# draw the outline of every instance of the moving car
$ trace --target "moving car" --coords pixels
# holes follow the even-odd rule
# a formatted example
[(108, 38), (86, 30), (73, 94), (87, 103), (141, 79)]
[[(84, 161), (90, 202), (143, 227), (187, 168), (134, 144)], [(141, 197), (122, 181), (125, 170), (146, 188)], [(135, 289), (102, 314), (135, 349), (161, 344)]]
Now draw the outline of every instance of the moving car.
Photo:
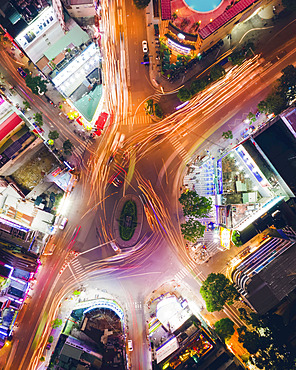
[(148, 44), (146, 40), (143, 40), (142, 43), (142, 47), (143, 53), (147, 53), (148, 51)]
[(120, 249), (115, 242), (111, 241), (110, 244), (113, 249), (116, 253), (120, 253), (122, 251)]
[(26, 78), (27, 75), (24, 70), (20, 67), (18, 68), (17, 69), (18, 73), (24, 78)]
[(66, 217), (64, 217), (61, 222), (60, 226), (58, 227), (62, 230), (63, 230), (67, 224), (68, 220)]
[(129, 351), (133, 351), (133, 345), (132, 340), (128, 340), (128, 349)]

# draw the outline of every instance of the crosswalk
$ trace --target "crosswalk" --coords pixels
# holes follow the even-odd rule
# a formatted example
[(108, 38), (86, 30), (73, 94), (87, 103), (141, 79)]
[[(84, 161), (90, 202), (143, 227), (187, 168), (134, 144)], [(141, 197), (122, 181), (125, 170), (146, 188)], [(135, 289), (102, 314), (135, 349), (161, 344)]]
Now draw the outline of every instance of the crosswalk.
[[(191, 261), (185, 266), (176, 274), (175, 275), (173, 279), (180, 282), (190, 273), (190, 271), (195, 269), (197, 265), (193, 262), (195, 261)], [(199, 273), (195, 274), (195, 277), (200, 277), (202, 274), (202, 272), (197, 272)]]
[(121, 126), (142, 125), (145, 125), (153, 123), (152, 122), (152, 120), (150, 116), (145, 114), (145, 112), (141, 113), (139, 113), (133, 116), (128, 117), (121, 121)]
[(178, 140), (176, 137), (174, 137), (169, 139), (170, 142), (178, 153), (185, 163), (187, 163), (189, 161), (190, 157), (189, 153), (187, 152), (186, 151), (182, 145)]
[(75, 259), (71, 262), (71, 264), (72, 268), (75, 274), (80, 274), (84, 269), (80, 263), (77, 258)]
[(74, 149), (73, 154), (77, 156), (82, 157), (83, 154), (86, 150), (91, 144), (91, 140), (89, 138), (85, 143), (80, 145)]

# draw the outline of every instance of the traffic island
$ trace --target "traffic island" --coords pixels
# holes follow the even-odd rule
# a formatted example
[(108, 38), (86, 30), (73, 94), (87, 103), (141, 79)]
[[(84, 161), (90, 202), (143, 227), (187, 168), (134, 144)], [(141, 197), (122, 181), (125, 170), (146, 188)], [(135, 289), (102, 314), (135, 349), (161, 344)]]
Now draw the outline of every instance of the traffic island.
[(125, 248), (134, 246), (137, 242), (139, 240), (142, 228), (143, 218), (143, 208), (141, 203), (138, 197), (132, 194), (128, 194), (120, 200), (116, 208), (114, 214), (112, 231), (117, 244), (121, 248)]

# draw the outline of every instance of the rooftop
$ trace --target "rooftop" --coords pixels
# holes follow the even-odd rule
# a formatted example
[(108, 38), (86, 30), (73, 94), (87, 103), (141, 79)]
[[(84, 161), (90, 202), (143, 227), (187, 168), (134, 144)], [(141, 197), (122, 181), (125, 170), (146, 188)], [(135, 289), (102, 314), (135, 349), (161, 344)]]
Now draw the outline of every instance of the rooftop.
[(209, 23), (198, 31), (202, 39), (205, 39), (237, 15), (242, 12), (249, 7), (254, 3), (258, 1), (259, 0), (240, 0), (231, 7), (230, 9), (226, 10), (220, 15), (211, 22)]

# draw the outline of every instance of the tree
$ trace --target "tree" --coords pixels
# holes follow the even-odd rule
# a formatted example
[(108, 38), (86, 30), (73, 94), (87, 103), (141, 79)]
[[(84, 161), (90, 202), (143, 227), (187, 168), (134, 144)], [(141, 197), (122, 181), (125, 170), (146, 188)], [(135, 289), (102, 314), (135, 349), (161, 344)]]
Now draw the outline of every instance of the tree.
[(157, 102), (156, 104), (155, 102), (154, 107), (154, 111), (156, 116), (161, 119), (163, 118), (163, 114), (162, 110)]
[(226, 131), (228, 132), (223, 132), (222, 134), (222, 138), (223, 137), (226, 139), (233, 139), (233, 135), (231, 130)]
[(218, 321), (214, 324), (215, 330), (221, 339), (225, 340), (223, 341), (229, 340), (234, 333), (235, 331), (234, 326), (234, 322), (228, 318), (224, 318)]
[(251, 356), (251, 363), (260, 369), (277, 370), (296, 370), (296, 363), (294, 355), (288, 350), (284, 347), (279, 348), (272, 345), (265, 349), (259, 349), (256, 355)]
[(257, 106), (258, 111), (261, 113), (267, 113), (267, 109), (266, 102), (264, 101), (260, 101)]
[(241, 65), (246, 58), (243, 52), (241, 51), (243, 50), (237, 50), (239, 51), (234, 51), (229, 58), (231, 61), (233, 65)]
[(186, 88), (184, 87), (180, 89), (177, 95), (177, 97), (178, 97), (180, 101), (185, 102), (191, 99), (191, 92)]
[(217, 64), (215, 66), (211, 68), (210, 73), (210, 75), (211, 81), (215, 81), (224, 76), (225, 72), (222, 66), (221, 66)]
[(146, 114), (148, 114), (153, 115), (154, 111), (153, 99), (148, 99), (146, 102), (145, 106)]
[(40, 359), (40, 362), (44, 362), (45, 361), (45, 357), (43, 355)]
[(194, 95), (199, 92), (204, 90), (206, 87), (208, 83), (207, 82), (205, 79), (199, 79), (193, 82), (192, 83), (190, 89), (191, 94)]
[(296, 5), (295, 0), (282, 0), (282, 5), (286, 8), (291, 11), (296, 11)]
[(250, 325), (248, 329), (244, 326), (238, 329), (239, 338), (238, 339), (249, 352), (251, 355), (251, 362), (259, 368), (262, 369), (271, 369), (275, 370), (282, 369), (289, 370), (296, 369), (295, 357), (290, 349), (290, 344), (287, 343), (289, 336), (289, 329), (284, 324), (281, 316), (274, 314), (270, 314), (260, 315), (253, 312), (249, 313), (243, 308), (239, 308), (240, 318)]
[(243, 244), (241, 240), (240, 233), (236, 230), (234, 230), (232, 234), (232, 241), (235, 245), (236, 246), (238, 247), (242, 245)]
[(48, 135), (49, 139), (55, 140), (59, 137), (59, 133), (55, 130), (54, 131), (50, 131)]
[(185, 239), (193, 243), (194, 243), (198, 240), (196, 239), (203, 237), (204, 233), (206, 227), (203, 225), (197, 220), (191, 217), (189, 217), (186, 221), (186, 222), (181, 224), (181, 232)]
[(30, 105), (29, 102), (25, 101), (23, 101), (24, 107), (27, 111), (28, 110), (30, 109)]
[(46, 82), (39, 76), (32, 77), (30, 71), (27, 69), (23, 70), (27, 73), (27, 75), (25, 79), (26, 85), (30, 88), (33, 93), (37, 95), (45, 93), (47, 90)]
[(234, 301), (238, 299), (239, 295), (235, 287), (226, 276), (220, 273), (216, 274), (217, 273), (211, 273), (203, 283), (200, 289), (200, 293), (205, 301), (207, 309), (210, 312), (218, 311), (222, 310), (225, 304), (233, 304)]
[(51, 326), (52, 324), (52, 328), (56, 328), (62, 325), (62, 319), (60, 319), (56, 318), (56, 319), (52, 321)]
[(248, 116), (247, 114), (247, 118), (250, 122), (251, 125), (251, 122), (255, 122), (256, 121), (256, 117), (255, 114), (252, 113), (252, 112), (249, 112)]
[(151, 0), (133, 0), (135, 5), (138, 9), (143, 9), (147, 7), (149, 5), (150, 1)]
[(69, 139), (68, 139), (64, 141), (63, 146), (64, 153), (67, 155), (71, 155), (72, 153), (73, 145)]
[(273, 92), (267, 96), (266, 100), (265, 100), (267, 112), (269, 113), (273, 113), (276, 115), (277, 115), (283, 111), (286, 107), (287, 106), (287, 102), (285, 98), (277, 91), (275, 91)]
[(54, 339), (55, 338), (51, 335), (48, 339), (48, 343), (52, 343)]
[(192, 190), (189, 190), (182, 193), (179, 199), (179, 201), (181, 204), (183, 208), (183, 212), (184, 216), (186, 216), (207, 217), (209, 212), (210, 212), (212, 205), (212, 200), (205, 197), (200, 197), (196, 192)]
[(291, 101), (295, 99), (296, 93), (296, 69), (293, 65), (289, 65), (280, 72), (282, 72), (282, 76), (280, 77), (279, 82), (278, 90), (281, 94), (282, 95), (286, 97), (287, 101)]
[(33, 116), (35, 120), (35, 122), (40, 128), (43, 124), (43, 118), (42, 113), (37, 112), (37, 114), (36, 112)]

